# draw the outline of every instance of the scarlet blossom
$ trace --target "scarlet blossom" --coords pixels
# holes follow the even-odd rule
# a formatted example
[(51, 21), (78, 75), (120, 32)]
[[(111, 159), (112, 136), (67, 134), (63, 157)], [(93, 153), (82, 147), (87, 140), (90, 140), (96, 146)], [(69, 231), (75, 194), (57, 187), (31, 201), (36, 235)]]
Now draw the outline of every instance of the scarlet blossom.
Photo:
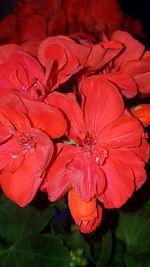
[(91, 201), (87, 202), (83, 201), (77, 194), (73, 189), (71, 189), (68, 194), (68, 203), (72, 216), (74, 219), (78, 228), (79, 228), (82, 233), (88, 233), (94, 231), (100, 223), (102, 218), (102, 208), (96, 203), (96, 199), (92, 199)]
[(145, 48), (140, 42), (135, 39), (129, 34), (127, 32), (119, 31), (120, 30), (116, 31), (112, 34), (111, 41), (117, 41), (123, 44), (124, 48), (121, 52), (114, 60), (110, 61), (108, 65), (107, 65), (102, 69), (100, 70), (100, 74), (102, 74), (103, 78), (105, 78), (117, 85), (123, 95), (128, 98), (134, 97), (137, 93), (139, 88), (137, 85), (135, 77), (137, 73), (136, 72), (136, 64), (140, 64), (140, 60), (144, 52)]
[[(70, 38), (65, 36), (56, 36), (58, 37), (53, 37), (45, 39), (40, 45), (38, 51), (38, 57), (43, 66), (45, 67), (47, 72), (52, 69), (49, 79), (50, 86), (48, 87), (52, 90), (56, 89), (59, 85), (63, 83), (76, 73), (78, 73), (81, 69), (85, 69), (86, 75), (88, 75), (98, 70), (103, 67), (108, 63), (112, 61), (122, 50), (124, 46), (120, 42), (116, 41), (109, 42), (105, 41), (94, 45), (92, 43), (88, 42), (83, 43), (79, 44)], [(78, 76), (81, 77), (81, 75)]]
[(116, 87), (109, 82), (101, 79), (98, 75), (94, 75), (85, 79), (82, 86), (81, 93), (82, 102), (80, 107), (76, 100), (74, 94), (70, 93), (65, 95), (55, 92), (47, 96), (47, 102), (52, 105), (56, 106), (61, 109), (68, 119), (69, 126), (68, 131), (68, 142), (60, 143), (56, 145), (57, 149), (57, 153), (54, 161), (49, 170), (45, 179), (42, 184), (41, 190), (46, 191), (50, 200), (54, 201), (62, 197), (67, 191), (74, 190), (82, 201), (89, 202), (93, 199), (97, 199), (103, 203), (104, 207), (109, 208), (120, 208), (128, 199), (132, 195), (134, 191), (141, 187), (146, 178), (146, 174), (144, 166), (149, 157), (149, 146), (146, 141), (143, 129), (139, 122), (126, 110), (121, 96)]
[(12, 200), (21, 206), (27, 205), (34, 197), (40, 186), (53, 154), (53, 144), (50, 137), (55, 138), (65, 133), (66, 129), (66, 122), (61, 112), (56, 108), (40, 102), (30, 102), (30, 109), (27, 110), (28, 106), (28, 100), (25, 98), (25, 105), (20, 97), (8, 92), (7, 93), (0, 92), (1, 101), (0, 102), (0, 171), (1, 169), (0, 178), (0, 184), (5, 195)]
[(40, 99), (44, 97), (46, 93), (46, 88), (47, 80), (44, 81), (45, 74), (43, 69), (39, 62), (33, 57), (30, 55), (26, 53), (21, 51), (18, 51), (10, 57), (5, 63), (0, 65), (0, 89), (3, 90), (13, 90), (11, 89), (18, 91), (20, 94), (28, 96), (30, 98), (36, 99)]
[(67, 0), (65, 6), (65, 10), (68, 22), (69, 30), (69, 34), (80, 32), (82, 32), (90, 35), (94, 37), (95, 40), (99, 40), (100, 41), (101, 34), (105, 29), (107, 27), (110, 35), (115, 30), (121, 27), (121, 24), (123, 20), (123, 15), (116, 0), (108, 1), (110, 0), (100, 0), (102, 1), (96, 0), (89, 0), (85, 1), (79, 0)]
[(137, 106), (135, 106), (130, 109), (132, 113), (136, 118), (140, 120), (143, 125), (146, 126), (150, 125), (150, 104), (141, 104)]

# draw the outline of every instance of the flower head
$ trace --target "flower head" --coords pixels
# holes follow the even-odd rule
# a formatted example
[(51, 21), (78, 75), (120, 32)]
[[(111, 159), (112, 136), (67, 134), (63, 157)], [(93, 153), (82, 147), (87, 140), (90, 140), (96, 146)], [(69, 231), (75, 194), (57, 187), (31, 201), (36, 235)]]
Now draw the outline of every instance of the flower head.
[(101, 201), (106, 208), (118, 208), (123, 205), (132, 194), (136, 190), (142, 185), (146, 178), (146, 174), (144, 168), (144, 162), (148, 160), (149, 156), (149, 147), (144, 138), (144, 134), (143, 129), (140, 124), (125, 108), (121, 96), (115, 86), (107, 81), (103, 80), (98, 76), (94, 76), (86, 79), (83, 83), (81, 91), (82, 93), (82, 102), (80, 107), (73, 94), (69, 94), (63, 95), (59, 93), (53, 93), (46, 98), (49, 103), (58, 107), (66, 114), (69, 124), (68, 138), (75, 141), (73, 145), (65, 144), (57, 144), (57, 153), (56, 158), (48, 172), (47, 176), (42, 185), (42, 190), (47, 191), (50, 200), (53, 201), (63, 196), (68, 190), (73, 189), (82, 200), (87, 203), (96, 198)]

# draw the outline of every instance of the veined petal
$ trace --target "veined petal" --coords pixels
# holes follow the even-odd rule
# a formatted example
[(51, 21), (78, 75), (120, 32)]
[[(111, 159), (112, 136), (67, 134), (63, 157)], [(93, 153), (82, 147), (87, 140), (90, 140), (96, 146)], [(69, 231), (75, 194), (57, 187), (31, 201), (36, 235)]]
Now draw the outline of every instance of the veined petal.
[(110, 147), (132, 147), (140, 145), (141, 141), (142, 136), (143, 138), (144, 133), (143, 129), (138, 120), (133, 117), (133, 116), (129, 114), (125, 114), (121, 116), (116, 120), (103, 129), (103, 130), (100, 134), (99, 138), (99, 142), (105, 146)]
[(107, 185), (105, 190), (103, 194), (98, 198), (103, 204), (105, 208), (120, 208), (129, 198), (132, 195), (135, 188), (135, 179), (134, 174), (131, 168), (127, 165), (122, 162), (118, 159), (112, 158), (108, 158), (105, 164), (101, 167), (104, 172), (106, 176), (106, 181)]
[(85, 119), (86, 121), (90, 132), (99, 134), (102, 130), (105, 127), (111, 123), (115, 120), (123, 113), (124, 109), (124, 104), (121, 96), (119, 92), (116, 87), (109, 82), (110, 81), (103, 80), (97, 75), (95, 76), (91, 76), (84, 80), (82, 88), (82, 92), (85, 96), (85, 103), (83, 111), (84, 113)]
[(64, 196), (64, 195), (71, 187), (71, 182), (69, 178), (66, 173), (66, 167), (69, 162), (71, 162), (76, 153), (76, 148), (69, 145), (60, 144), (58, 143), (56, 147), (57, 152), (56, 150), (53, 160), (54, 159), (51, 165), (50, 166), (45, 178), (41, 186), (41, 191), (45, 191), (48, 193), (48, 197), (50, 201), (55, 201), (60, 198)]
[(146, 179), (146, 170), (144, 169), (145, 165), (145, 164), (144, 160), (140, 157), (134, 152), (132, 150), (126, 149), (114, 149), (109, 151), (110, 154), (108, 155), (114, 159), (121, 161), (125, 164), (129, 166), (132, 170), (134, 174), (135, 180), (135, 188), (136, 190), (140, 188), (145, 181)]
[(71, 181), (71, 184), (74, 189), (83, 201), (91, 201), (92, 198), (95, 198), (99, 196), (103, 192), (105, 187), (106, 187), (106, 178), (104, 173), (97, 163), (97, 156), (93, 154), (92, 156), (90, 152), (89, 152), (81, 148), (79, 149), (78, 149), (72, 160), (66, 167), (66, 172)]

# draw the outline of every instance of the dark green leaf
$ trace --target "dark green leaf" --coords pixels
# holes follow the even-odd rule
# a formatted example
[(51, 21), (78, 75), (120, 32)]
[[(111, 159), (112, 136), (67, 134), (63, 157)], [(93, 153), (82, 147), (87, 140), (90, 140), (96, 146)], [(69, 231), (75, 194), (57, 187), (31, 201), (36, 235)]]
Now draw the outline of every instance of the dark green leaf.
[(21, 237), (31, 232), (41, 232), (46, 225), (53, 214), (53, 209), (50, 207), (43, 211), (37, 210), (36, 208), (29, 206), (22, 208), (18, 206), (9, 200), (7, 199), (3, 199), (2, 204), (0, 199), (1, 206), (0, 204), (0, 239), (4, 239), (6, 243), (10, 245), (12, 243), (13, 243)]
[(0, 267), (27, 267), (31, 266), (36, 267), (59, 267), (59, 266), (63, 267), (67, 267), (70, 259), (69, 254), (65, 247), (63, 245), (62, 241), (56, 236), (52, 234), (39, 234), (35, 235), (30, 235), (23, 237), (18, 240), (10, 247), (5, 249), (0, 247)]
[(30, 267), (28, 266), (39, 267), (43, 266), (46, 267), (68, 267), (70, 257), (69, 252), (64, 246), (62, 241), (59, 237), (54, 234), (45, 234), (41, 233), (42, 231), (48, 223), (53, 213), (53, 209), (50, 207), (43, 211), (40, 211), (35, 208), (30, 206), (23, 208), (18, 207), (18, 206), (7, 199), (2, 198), (2, 201), (0, 205), (0, 267)]
[(147, 255), (143, 254), (143, 255), (141, 254), (135, 257), (133, 254), (126, 254), (125, 257), (125, 266), (128, 267), (149, 267), (150, 265), (150, 261), (149, 252)]
[(149, 232), (150, 226), (150, 208), (148, 211), (149, 203), (148, 201), (140, 210), (133, 212), (120, 212), (120, 217), (118, 226), (116, 230), (116, 237), (125, 243), (128, 252), (141, 253), (145, 253), (143, 252), (149, 251), (150, 247), (150, 230)]
[(106, 267), (110, 259), (112, 252), (112, 236), (111, 231), (108, 231), (102, 238), (102, 246), (99, 259), (96, 265), (96, 267)]
[(66, 234), (62, 235), (62, 238), (67, 245), (71, 250), (75, 250), (76, 249), (81, 248), (83, 249), (83, 253), (86, 258), (91, 260), (92, 259), (91, 256), (90, 248), (89, 244), (86, 240), (84, 236), (85, 235), (83, 235), (76, 229), (74, 229), (71, 234)]

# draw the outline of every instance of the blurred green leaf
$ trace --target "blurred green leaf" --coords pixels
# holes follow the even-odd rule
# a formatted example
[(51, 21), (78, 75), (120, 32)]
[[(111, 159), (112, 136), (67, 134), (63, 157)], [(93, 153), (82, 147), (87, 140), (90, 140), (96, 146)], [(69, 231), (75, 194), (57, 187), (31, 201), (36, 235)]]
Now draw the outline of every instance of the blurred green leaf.
[(99, 259), (96, 265), (96, 267), (106, 267), (110, 259), (112, 252), (112, 234), (110, 230), (104, 235), (103, 234), (102, 240), (102, 244), (101, 248), (100, 255)]
[(113, 251), (111, 260), (109, 265), (107, 266), (110, 267), (124, 267), (124, 249), (120, 241), (118, 239), (117, 241), (116, 239), (115, 244), (113, 244)]
[(5, 248), (0, 249), (0, 267), (26, 267), (30, 266), (41, 267), (41, 266), (48, 267), (67, 267), (70, 259), (69, 254), (67, 250), (63, 245), (62, 241), (56, 236), (52, 234), (41, 234), (37, 235), (33, 234), (35, 235), (30, 235), (23, 237), (16, 241), (13, 245), (8, 248), (4, 249)]
[(150, 250), (150, 230), (149, 232), (150, 226), (150, 201), (148, 201), (142, 208), (137, 211), (131, 212), (120, 212), (120, 216), (118, 225), (116, 231), (116, 236), (117, 238), (125, 243), (127, 252), (140, 253), (144, 253)]
[(20, 207), (6, 198), (5, 201), (3, 196), (2, 203), (0, 198), (0, 238), (4, 239), (8, 243), (10, 244), (14, 242), (18, 239), (25, 234), (29, 233), (38, 232), (38, 233), (42, 231), (47, 224), (50, 219), (53, 215), (53, 210), (50, 205), (48, 209), (42, 210), (42, 211), (30, 206), (27, 206), (23, 208)]
[(42, 265), (45, 267), (55, 267), (59, 266), (63, 267), (67, 267), (70, 259), (69, 252), (64, 246), (62, 241), (59, 237), (54, 234), (47, 234), (41, 233), (53, 215), (53, 210), (51, 206), (44, 210), (38, 210), (34, 207), (28, 206), (24, 208), (21, 208), (7, 199), (2, 196), (2, 202), (0, 198), (0, 267), (26, 267), (30, 266), (37, 267), (41, 267)]
[(149, 267), (150, 265), (150, 260), (149, 253), (147, 254), (142, 254), (144, 255), (139, 254), (141, 255), (135, 257), (133, 254), (126, 254), (125, 257), (125, 266), (128, 267)]
[(74, 250), (79, 249), (79, 248), (83, 249), (83, 253), (86, 258), (92, 260), (91, 254), (90, 247), (89, 243), (87, 242), (83, 234), (80, 233), (80, 231), (78, 231), (75, 227), (72, 232), (68, 234), (64, 234), (61, 236), (62, 238), (69, 248), (69, 249)]

